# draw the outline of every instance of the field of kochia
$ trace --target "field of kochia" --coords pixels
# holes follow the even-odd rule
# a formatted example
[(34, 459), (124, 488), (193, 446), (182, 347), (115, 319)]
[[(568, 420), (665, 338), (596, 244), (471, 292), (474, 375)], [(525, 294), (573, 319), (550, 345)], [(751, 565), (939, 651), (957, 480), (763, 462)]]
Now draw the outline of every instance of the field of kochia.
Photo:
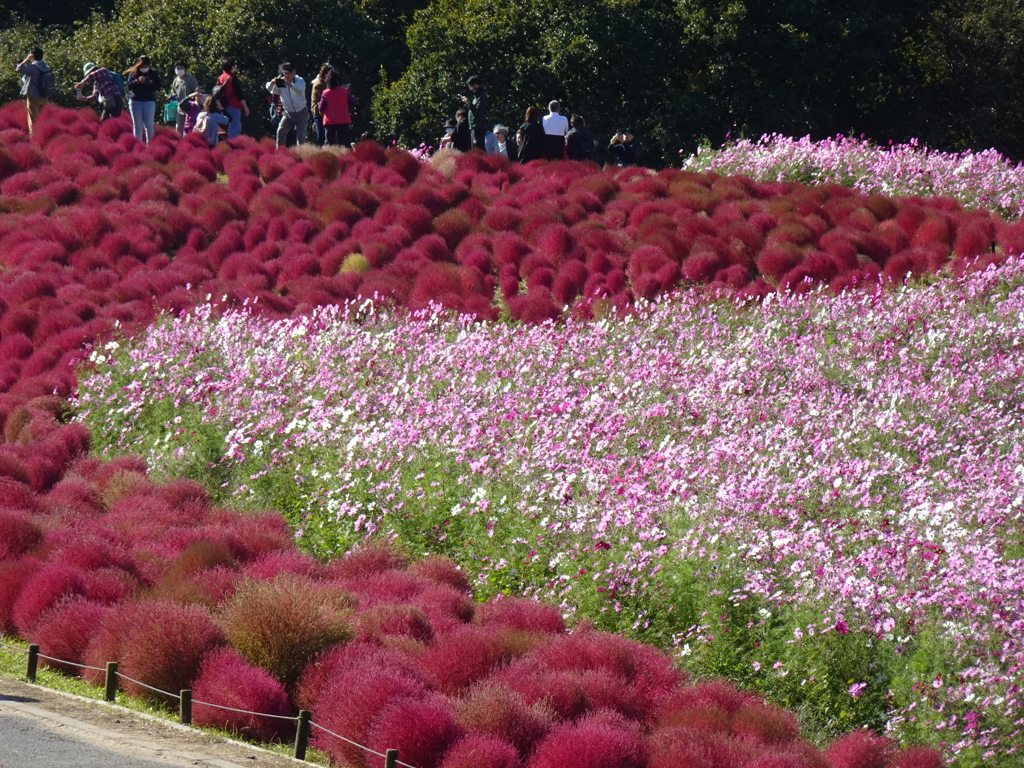
[[(511, 166), (501, 158), (440, 153), (426, 162), (394, 147), (297, 154), (243, 137), (213, 148), (162, 130), (147, 148), (132, 138), (126, 119), (99, 125), (90, 113), (49, 108), (29, 140), (21, 104), (0, 109), (0, 629), (77, 663), (121, 662), (128, 675), (171, 692), (191, 685), (207, 699), (282, 715), (310, 706), (326, 727), (377, 750), (395, 746), (417, 768), (581, 766), (667, 768), (686, 758), (695, 766), (931, 768), (944, 756), (966, 767), (1015, 753), (1020, 741), (1020, 430), (1023, 225), (947, 197), (915, 198), (691, 170), (604, 169), (574, 162)], [(257, 739), (288, 738), (262, 719), (219, 722)], [(338, 764), (366, 766), (366, 756), (319, 736)], [(197, 719), (218, 725), (218, 712), (197, 708)]]

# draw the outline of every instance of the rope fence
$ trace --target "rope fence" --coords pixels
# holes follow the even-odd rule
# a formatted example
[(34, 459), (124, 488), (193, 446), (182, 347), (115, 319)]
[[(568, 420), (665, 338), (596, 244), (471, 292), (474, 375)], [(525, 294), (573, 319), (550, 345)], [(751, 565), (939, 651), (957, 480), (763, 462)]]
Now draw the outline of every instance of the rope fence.
[(52, 661), (56, 663), (61, 663), (76, 667), (77, 668), (105, 672), (106, 669), (87, 665), (82, 663), (77, 663), (53, 657), (41, 653), (37, 653), (39, 659), (40, 658)]
[[(387, 753), (381, 753), (359, 744), (328, 729), (314, 722), (310, 722), (312, 726), (332, 736), (362, 749), (372, 754), (388, 759)], [(403, 766), (405, 768), (415, 768), (415, 767), (396, 759), (394, 761), (395, 765)], [(388, 750), (388, 753), (392, 752), (398, 753), (394, 750)]]
[(105, 669), (50, 656), (40, 653), (38, 644), (29, 644), (27, 649), (0, 640), (0, 645), (22, 654), (27, 654), (26, 679), (31, 683), (36, 683), (39, 658), (56, 663), (105, 673), (104, 690), (104, 701), (115, 702), (119, 678), (129, 681), (148, 690), (179, 701), (179, 717), (182, 724), (192, 726), (192, 705), (196, 704), (246, 715), (292, 721), (296, 721), (296, 733), (293, 749), (293, 756), (301, 761), (305, 759), (311, 728), (315, 728), (331, 736), (374, 755), (384, 758), (385, 762), (384, 768), (417, 768), (398, 759), (398, 750), (389, 749), (382, 753), (344, 737), (311, 720), (311, 713), (307, 710), (300, 710), (297, 716), (285, 716), (240, 709), (203, 701), (192, 701), (191, 689), (183, 689), (177, 694), (157, 688), (118, 672), (118, 662), (107, 662)]

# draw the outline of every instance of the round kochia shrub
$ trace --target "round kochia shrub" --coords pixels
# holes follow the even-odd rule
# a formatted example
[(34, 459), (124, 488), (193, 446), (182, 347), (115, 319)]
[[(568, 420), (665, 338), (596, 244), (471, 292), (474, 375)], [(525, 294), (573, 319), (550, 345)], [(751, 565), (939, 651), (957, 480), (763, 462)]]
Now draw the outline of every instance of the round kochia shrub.
[[(84, 654), (85, 664), (102, 669), (108, 661), (119, 661), (119, 673), (134, 680), (122, 679), (118, 684), (129, 694), (170, 703), (174, 700), (150, 689), (154, 688), (176, 696), (180, 690), (190, 687), (205, 656), (224, 644), (224, 636), (207, 611), (195, 606), (185, 606), (165, 601), (152, 601), (135, 604), (125, 603), (111, 612), (97, 629)], [(104, 673), (86, 670), (82, 675), (95, 684), (101, 684)]]
[(286, 686), (292, 686), (314, 655), (326, 648), (346, 641), (352, 636), (351, 617), (352, 598), (343, 590), (333, 585), (319, 583), (294, 574), (284, 573), (269, 581), (250, 581), (240, 586), (220, 618), (228, 642), (251, 663), (268, 671)]
[[(193, 721), (195, 725), (222, 728), (247, 737), (268, 741), (288, 739), (294, 731), (294, 723), (276, 718), (293, 716), (287, 695), (279, 682), (270, 673), (249, 663), (234, 649), (223, 649), (213, 653), (206, 658), (193, 685)], [(233, 709), (262, 713), (272, 717), (245, 714), (207, 705), (216, 705)]]

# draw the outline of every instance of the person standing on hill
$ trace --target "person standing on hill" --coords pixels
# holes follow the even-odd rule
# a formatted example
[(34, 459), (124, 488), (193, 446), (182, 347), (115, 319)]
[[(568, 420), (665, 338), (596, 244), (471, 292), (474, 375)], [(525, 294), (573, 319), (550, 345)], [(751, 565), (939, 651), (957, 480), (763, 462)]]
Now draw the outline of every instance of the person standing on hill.
[(632, 130), (628, 128), (623, 128), (614, 135), (608, 148), (608, 152), (611, 162), (622, 167), (635, 166), (637, 162), (637, 150)]
[(569, 120), (560, 113), (561, 107), (560, 102), (554, 100), (549, 103), (549, 113), (543, 117), (543, 130), (545, 135), (544, 144), (544, 157), (549, 160), (561, 160), (565, 158), (565, 138), (569, 130)]
[[(100, 122), (113, 118), (121, 117), (123, 106), (123, 96), (114, 74), (105, 68), (90, 62), (83, 66), (83, 79), (74, 86), (78, 100), (83, 101), (97, 101), (101, 107)], [(88, 96), (82, 95), (82, 91), (88, 83), (92, 85), (93, 90)]]
[(48, 104), (54, 90), (54, 79), (52, 71), (43, 60), (43, 50), (37, 46), (28, 54), (24, 60), (15, 65), (16, 71), (22, 75), (22, 82), (21, 95), (25, 96), (28, 116), (28, 131), (31, 136), (34, 127), (34, 123), (43, 107)]
[(494, 138), (494, 150), (489, 153), (503, 155), (511, 162), (518, 162), (518, 157), (517, 148), (514, 141), (509, 141), (508, 138), (509, 129), (504, 125), (498, 124), (494, 126), (492, 134)]
[(544, 129), (541, 124), (541, 111), (532, 105), (527, 108), (524, 122), (520, 126), (517, 137), (518, 141), (518, 161), (524, 164), (543, 157), (545, 137)]
[(250, 112), (242, 85), (235, 73), (235, 62), (233, 58), (227, 57), (221, 61), (222, 74), (218, 78), (214, 94), (223, 107), (229, 119), (227, 138), (237, 137), (241, 132), (241, 116), (243, 112), (247, 118)]
[(198, 90), (198, 83), (195, 77), (188, 73), (186, 63), (178, 60), (175, 64), (175, 77), (170, 86), (171, 96), (177, 101), (176, 120), (176, 129), (179, 135), (185, 135), (185, 121), (186, 115), (182, 108), (184, 101)]
[(572, 127), (566, 138), (566, 153), (568, 159), (579, 161), (596, 160), (598, 143), (596, 136), (587, 128), (583, 117), (574, 113), (569, 121)]
[(305, 81), (297, 75), (294, 66), (288, 62), (280, 64), (278, 77), (265, 84), (269, 93), (280, 98), (283, 110), (283, 114), (276, 133), (276, 143), (278, 147), (285, 145), (287, 137), (294, 127), (296, 131), (296, 143), (301, 145), (306, 143), (306, 135), (309, 118), (309, 110), (307, 106)]
[(319, 106), (321, 97), (328, 86), (329, 74), (334, 71), (331, 65), (325, 64), (311, 83), (310, 111), (314, 124), (315, 139), (317, 146), (323, 147), (326, 142), (326, 132)]
[(156, 93), (162, 86), (160, 75), (151, 68), (148, 56), (142, 55), (134, 65), (123, 74), (127, 77), (126, 86), (129, 93), (130, 113), (133, 121), (134, 133), (137, 139), (149, 143), (155, 135), (154, 122)]
[(489, 129), (486, 114), (489, 104), (489, 96), (483, 88), (479, 76), (473, 75), (467, 79), (466, 84), (471, 92), (470, 96), (463, 95), (461, 99), (468, 109), (468, 125), (472, 138), (472, 146), (485, 150), (485, 137)]
[(327, 87), (323, 92), (319, 101), (318, 110), (323, 120), (327, 144), (334, 146), (345, 146), (349, 141), (349, 131), (352, 123), (350, 109), (354, 105), (355, 100), (351, 93), (349, 84), (341, 84), (341, 76), (336, 70), (331, 70), (327, 77)]

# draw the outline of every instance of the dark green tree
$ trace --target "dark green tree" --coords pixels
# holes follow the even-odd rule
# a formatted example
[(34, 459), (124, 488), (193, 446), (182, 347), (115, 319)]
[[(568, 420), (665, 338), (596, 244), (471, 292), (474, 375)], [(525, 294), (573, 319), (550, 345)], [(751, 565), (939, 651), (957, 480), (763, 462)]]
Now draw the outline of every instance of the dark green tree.
[(649, 162), (676, 155), (682, 138), (695, 132), (701, 123), (686, 73), (692, 66), (689, 52), (678, 45), (683, 29), (671, 0), (521, 0), (499, 4), (486, 0), (437, 0), (417, 15), (407, 34), (411, 64), (399, 80), (382, 84), (375, 93), (373, 115), (379, 130), (394, 135), (405, 143), (436, 143), (442, 122), (457, 109), (467, 75), (478, 73), (491, 97), (490, 121), (518, 126), (528, 105), (545, 106), (552, 98), (562, 101), (565, 112), (581, 112), (597, 135), (608, 136), (617, 124), (634, 126)]
[(957, 0), (943, 3), (933, 14), (932, 21), (914, 53), (922, 72), (922, 88), (912, 112), (927, 119), (918, 118), (918, 136), (932, 144), (942, 144), (952, 149), (979, 149), (993, 147), (1018, 160), (1024, 160), (1024, 5), (1018, 0)]
[(908, 57), (909, 46), (925, 27), (933, 0), (679, 0), (678, 7), (687, 27), (682, 43), (692, 49), (701, 65), (691, 72), (696, 88), (713, 102), (719, 120), (731, 121), (751, 136), (773, 131), (794, 134), (866, 133), (884, 137), (892, 122), (893, 110), (909, 97), (916, 81), (914, 64)]
[[(249, 90), (249, 105), (259, 120), (266, 116), (264, 83), (274, 75), (280, 61), (291, 61), (308, 82), (324, 63), (331, 63), (346, 75), (363, 104), (369, 105), (371, 88), (383, 71), (398, 77), (406, 63), (403, 22), (423, 0), (327, 0), (316, 5), (316, 14), (311, 16), (309, 4), (298, 0), (228, 0), (212, 3), (201, 0), (121, 0), (109, 18), (94, 12), (86, 21), (42, 30), (23, 20), (0, 34), (0, 54), (10, 56), (37, 43), (44, 47), (48, 63), (55, 69), (59, 92), (56, 102), (75, 104), (70, 86), (82, 77), (82, 66), (87, 60), (122, 72), (144, 53), (166, 78), (171, 77), (174, 60), (186, 60), (201, 83), (210, 85), (219, 73), (219, 64), (224, 55), (236, 58), (239, 75)], [(12, 72), (0, 76), (0, 96), (13, 97), (19, 84)], [(255, 120), (249, 124), (250, 130), (259, 126)]]

